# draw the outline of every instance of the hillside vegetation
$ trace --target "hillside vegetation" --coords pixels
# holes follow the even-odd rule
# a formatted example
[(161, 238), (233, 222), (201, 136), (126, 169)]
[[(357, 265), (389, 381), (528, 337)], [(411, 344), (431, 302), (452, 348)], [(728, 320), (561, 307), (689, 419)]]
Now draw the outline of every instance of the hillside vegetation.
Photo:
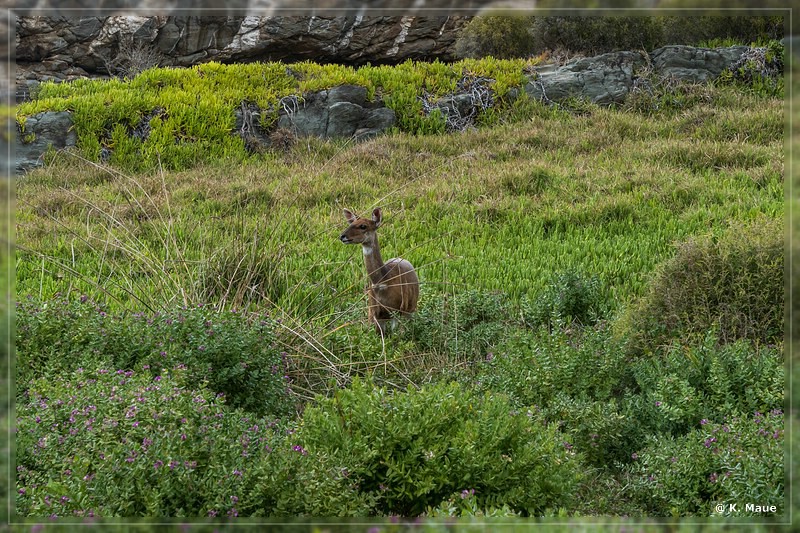
[[(82, 153), (61, 154), (19, 181), (16, 192), (17, 508), (21, 516), (185, 516), (189, 517), (386, 516), (713, 516), (717, 502), (762, 502), (774, 511), (739, 510), (725, 515), (781, 516), (784, 511), (784, 355), (783, 336), (784, 102), (780, 97), (738, 84), (682, 85), (608, 109), (576, 101), (552, 108), (522, 99), (461, 134), (395, 132), (360, 143), (301, 138), (252, 158), (230, 156), (224, 142), (186, 143), (198, 165), (180, 171), (159, 165), (155, 144), (144, 173), (96, 162), (87, 143)], [(366, 322), (364, 264), (359, 250), (340, 244), (344, 206), (365, 215), (378, 205), (385, 211), (379, 235), (384, 258), (402, 255), (416, 266), (422, 284), (419, 311), (382, 340)], [(132, 124), (156, 104), (112, 81), (113, 99), (99, 83), (80, 123), (88, 129), (92, 106), (130, 106)], [(160, 85), (161, 94), (195, 90), (181, 83), (205, 83), (212, 73), (196, 67), (186, 73), (146, 72), (138, 83), (144, 96), (157, 76), (175, 75), (176, 85)], [(44, 88), (40, 98), (60, 98), (78, 110), (84, 97), (69, 99), (73, 87)], [(189, 107), (226, 123), (228, 114)], [(264, 109), (279, 96), (256, 96)], [(208, 66), (221, 76), (234, 67)]]

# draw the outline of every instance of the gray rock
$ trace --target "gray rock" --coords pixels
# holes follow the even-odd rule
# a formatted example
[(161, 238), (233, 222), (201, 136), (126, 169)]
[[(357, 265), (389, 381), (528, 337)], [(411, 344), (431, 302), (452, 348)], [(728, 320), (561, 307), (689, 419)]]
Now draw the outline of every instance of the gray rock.
[(363, 107), (367, 102), (367, 90), (364, 86), (348, 85), (343, 85), (332, 88), (327, 91), (327, 103), (331, 105), (338, 102), (348, 102)]
[(278, 120), (278, 127), (288, 129), (294, 132), (298, 137), (311, 136), (323, 137), (327, 134), (329, 111), (327, 107), (318, 105), (303, 107), (292, 114), (281, 114)]
[(326, 137), (352, 137), (364, 116), (365, 111), (363, 107), (349, 102), (335, 102), (329, 108), (327, 129), (326, 132)]
[(536, 78), (526, 84), (525, 91), (534, 99), (548, 101), (560, 101), (570, 97), (581, 97), (598, 104), (610, 104), (623, 101), (631, 88), (636, 69), (646, 65), (646, 60), (640, 53), (624, 51), (605, 54), (591, 58), (582, 58), (569, 63), (563, 67), (548, 71), (544, 69), (537, 74)]
[(661, 76), (691, 82), (702, 83), (710, 81), (718, 77), (722, 71), (734, 64), (750, 47), (744, 46), (738, 46), (714, 49), (672, 45), (663, 47), (655, 50), (651, 53), (651, 59), (654, 70)]
[(353, 135), (358, 139), (362, 139), (372, 137), (391, 129), (395, 125), (396, 117), (394, 110), (384, 107), (380, 108), (366, 110), (364, 115)]
[(62, 149), (76, 144), (77, 138), (73, 125), (70, 112), (43, 112), (27, 118), (24, 133), (18, 129), (14, 145), (15, 167), (17, 172), (29, 170), (42, 164), (42, 155), (50, 148)]

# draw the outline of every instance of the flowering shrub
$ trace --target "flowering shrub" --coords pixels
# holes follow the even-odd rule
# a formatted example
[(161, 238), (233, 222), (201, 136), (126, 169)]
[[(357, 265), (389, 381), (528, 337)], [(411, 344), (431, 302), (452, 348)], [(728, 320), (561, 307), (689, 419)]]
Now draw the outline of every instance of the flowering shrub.
[(742, 341), (720, 346), (715, 334), (710, 334), (693, 347), (676, 345), (666, 350), (663, 356), (644, 359), (635, 362), (631, 367), (645, 404), (637, 409), (640, 423), (658, 433), (683, 434), (695, 427), (699, 419), (721, 420), (727, 415), (769, 411), (784, 406), (785, 375), (783, 355), (779, 348), (766, 346), (754, 347), (750, 342)]
[(180, 367), (159, 370), (154, 378), (147, 370), (76, 370), (72, 375), (34, 381), (17, 409), (17, 512), (23, 516), (221, 517), (314, 514), (363, 513), (367, 508), (346, 479), (328, 477), (325, 458), (311, 457), (275, 420), (254, 417), (242, 410), (227, 408), (222, 397), (201, 386), (197, 391), (187, 388), (188, 370)]
[(429, 507), (436, 506), (453, 494), (465, 492), (474, 497), (478, 508), (507, 508), (518, 513), (537, 515), (559, 506), (566, 506), (580, 478), (580, 461), (554, 426), (545, 426), (523, 411), (515, 411), (504, 395), (480, 396), (455, 384), (440, 384), (394, 393), (356, 380), (350, 387), (306, 410), (296, 437), (312, 455), (327, 457), (355, 483), (363, 495), (374, 497), (376, 514), (420, 515)]
[(145, 314), (110, 314), (84, 297), (80, 301), (56, 300), (41, 303), (30, 300), (17, 304), (16, 316), (17, 384), (23, 391), (32, 380), (43, 377), (55, 378), (80, 368), (97, 368), (101, 366), (130, 370), (137, 365), (148, 365), (152, 376), (157, 375), (161, 367), (186, 366), (190, 382), (197, 384), (207, 382), (210, 390), (225, 394), (230, 405), (258, 413), (285, 414), (293, 409), (287, 394), (284, 360), (275, 342), (273, 321), (266, 316), (256, 317), (234, 312), (218, 312), (201, 307), (183, 308), (163, 313)]
[[(758, 412), (746, 417), (732, 417), (721, 423), (714, 423), (704, 419), (700, 420), (700, 427), (679, 438), (660, 437), (651, 439), (647, 447), (634, 455), (631, 469), (634, 494), (651, 514), (661, 516), (709, 515), (717, 513), (715, 506), (723, 503), (725, 512), (742, 515), (764, 514), (747, 509), (746, 505), (776, 506), (776, 515), (783, 514), (784, 503), (784, 413), (777, 409), (764, 414)], [(735, 504), (735, 511), (731, 508), (729, 504)]]

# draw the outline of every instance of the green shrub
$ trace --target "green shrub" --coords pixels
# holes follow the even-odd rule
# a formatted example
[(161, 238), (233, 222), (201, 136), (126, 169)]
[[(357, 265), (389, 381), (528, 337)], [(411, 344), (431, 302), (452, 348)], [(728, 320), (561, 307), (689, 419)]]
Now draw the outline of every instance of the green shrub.
[(636, 449), (635, 436), (629, 427), (631, 420), (620, 398), (635, 387), (627, 356), (618, 342), (613, 339), (606, 327), (566, 329), (556, 329), (550, 332), (542, 328), (512, 336), (508, 341), (496, 347), (491, 359), (483, 364), (477, 375), (478, 382), (484, 390), (506, 394), (520, 407), (533, 409), (545, 419), (561, 424), (562, 431), (569, 435), (568, 440), (589, 464), (608, 467), (615, 461), (623, 461)]
[(363, 515), (369, 508), (345, 478), (329, 476), (324, 457), (310, 457), (273, 419), (252, 417), (249, 413), (226, 407), (222, 398), (203, 386), (189, 388), (191, 380), (188, 370), (180, 367), (159, 370), (155, 377), (143, 367), (132, 370), (77, 370), (71, 374), (35, 381), (17, 407), (17, 511), (21, 516), (77, 517), (146, 517), (327, 516), (338, 514)]
[(662, 355), (639, 359), (629, 366), (646, 407), (640, 407), (641, 423), (653, 432), (677, 435), (687, 432), (702, 418), (719, 421), (727, 415), (767, 411), (780, 408), (784, 405), (785, 372), (782, 352), (774, 347), (754, 347), (751, 343), (742, 340), (735, 343), (720, 346), (715, 335), (709, 334), (702, 341), (690, 346), (674, 345)]
[(377, 514), (419, 515), (428, 508), (436, 506), (455, 493), (473, 490), (480, 509), (507, 507), (516, 512), (535, 515), (567, 504), (580, 477), (580, 460), (563, 444), (563, 438), (554, 426), (544, 426), (523, 412), (517, 412), (503, 395), (479, 396), (456, 384), (440, 384), (394, 393), (356, 380), (349, 389), (342, 390), (306, 410), (296, 437), (311, 454), (331, 457), (359, 487), (360, 492), (375, 498)]
[[(727, 46), (783, 38), (784, 34), (784, 26), (783, 17), (747, 16), (713, 16), (676, 16), (660, 17), (663, 25), (663, 38), (664, 44), (682, 44), (708, 47)], [(686, 6), (695, 8), (696, 4), (690, 4)]]
[(562, 49), (574, 53), (595, 55), (617, 50), (645, 50), (649, 52), (661, 46), (672, 44), (713, 47), (764, 41), (784, 38), (783, 17), (745, 16), (621, 16), (567, 16), (533, 17), (531, 31), (535, 37), (533, 47), (535, 53)]
[(454, 358), (462, 358), (470, 360), (482, 360), (486, 355), (488, 349), (501, 341), (507, 333), (512, 321), (511, 303), (506, 295), (499, 292), (489, 292), (474, 290), (468, 290), (454, 296), (433, 294), (425, 297), (425, 303), (406, 324), (404, 331), (404, 338), (413, 341), (419, 350), (444, 354)]
[(565, 16), (561, 17), (534, 17), (532, 31), (535, 37), (534, 50), (538, 52), (563, 49), (575, 53), (590, 55), (597, 55), (608, 52), (622, 50), (643, 50), (650, 51), (658, 46), (662, 39), (662, 26), (655, 17), (645, 16), (607, 16), (603, 17), (585, 16)]
[(627, 367), (627, 357), (606, 328), (569, 330), (556, 329), (551, 332), (543, 329), (511, 335), (506, 341), (494, 347), (491, 358), (483, 364), (477, 378), (485, 389), (506, 394), (520, 406), (549, 407), (559, 393), (570, 397), (597, 400), (606, 400), (615, 396), (629, 385), (632, 379)]
[(716, 328), (721, 342), (732, 342), (738, 339), (749, 339), (762, 344), (774, 344), (782, 341), (784, 310), (784, 233), (781, 219), (772, 220), (761, 218), (746, 226), (734, 224), (721, 236), (695, 238), (679, 245), (675, 256), (662, 265), (655, 275), (645, 296), (628, 310), (626, 317), (620, 323), (620, 329), (628, 339), (630, 351), (640, 353), (661, 345), (669, 338), (688, 338), (705, 335), (708, 330)]
[[(775, 517), (784, 513), (784, 415), (779, 409), (764, 414), (757, 412), (751, 416), (737, 416), (718, 423), (699, 420), (700, 427), (681, 437), (673, 438), (668, 436), (651, 438), (645, 448), (637, 453), (631, 469), (632, 477), (631, 491), (650, 514), (657, 516), (675, 516), (724, 514), (738, 516), (764, 516), (764, 513), (746, 509), (747, 504), (776, 506)], [(723, 512), (714, 509), (717, 504), (724, 505)], [(736, 511), (730, 509), (729, 504), (736, 504)]]
[(292, 404), (287, 393), (284, 360), (275, 340), (273, 320), (265, 316), (251, 316), (235, 312), (218, 312), (202, 307), (185, 308), (163, 313), (110, 314), (84, 297), (82, 302), (63, 299), (40, 303), (31, 300), (17, 304), (16, 352), (18, 365), (17, 384), (24, 391), (33, 380), (44, 377), (53, 378), (81, 367), (92, 368), (103, 365), (129, 370), (137, 365), (149, 365), (155, 375), (162, 366), (185, 365), (194, 384), (206, 382), (211, 390), (227, 395), (230, 405), (259, 413), (286, 414), (292, 411)]
[(531, 17), (515, 16), (478, 16), (471, 19), (461, 31), (456, 41), (455, 49), (456, 55), (462, 58), (477, 58), (489, 56), (502, 59), (508, 59), (518, 57), (526, 57), (531, 54), (533, 46), (533, 36), (531, 32)]
[(601, 288), (599, 279), (595, 276), (588, 276), (573, 270), (568, 270), (554, 274), (547, 288), (532, 301), (527, 296), (521, 301), (522, 315), (526, 324), (530, 327), (535, 328), (544, 325), (552, 328), (555, 324), (575, 322), (584, 325), (590, 325), (596, 323), (598, 319), (605, 315), (606, 306)]

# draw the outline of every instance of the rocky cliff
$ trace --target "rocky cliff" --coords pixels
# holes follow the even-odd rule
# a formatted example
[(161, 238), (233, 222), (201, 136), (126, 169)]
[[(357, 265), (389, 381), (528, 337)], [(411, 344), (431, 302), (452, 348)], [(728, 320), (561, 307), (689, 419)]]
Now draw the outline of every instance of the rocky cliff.
[(274, 17), (226, 16), (113, 16), (76, 18), (19, 17), (16, 23), (17, 91), (23, 95), (36, 83), (45, 80), (70, 80), (86, 76), (131, 74), (151, 66), (186, 66), (212, 60), (225, 63), (280, 60), (288, 62), (307, 60), (356, 65), (366, 64), (395, 64), (409, 59), (422, 60), (437, 58), (446, 61), (454, 59), (454, 44), (459, 31), (470, 18), (463, 16), (278, 16)]

